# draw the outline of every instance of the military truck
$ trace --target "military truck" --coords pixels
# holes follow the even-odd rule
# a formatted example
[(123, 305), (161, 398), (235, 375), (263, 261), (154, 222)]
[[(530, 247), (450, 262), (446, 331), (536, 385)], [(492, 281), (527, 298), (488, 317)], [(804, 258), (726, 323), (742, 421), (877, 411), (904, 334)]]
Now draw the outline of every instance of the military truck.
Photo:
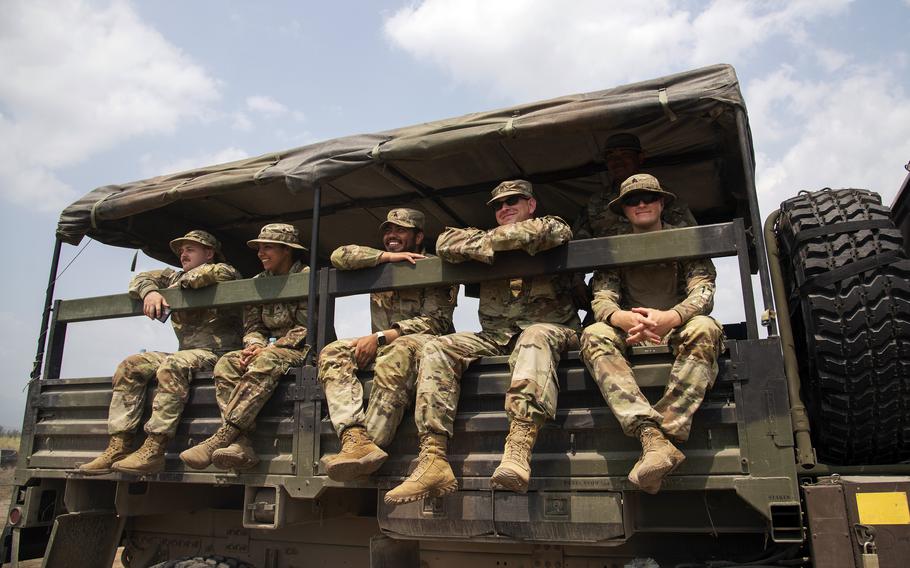
[[(906, 181), (893, 220), (877, 194), (856, 188), (799, 193), (762, 223), (755, 186), (755, 163), (746, 108), (733, 67), (717, 65), (644, 82), (372, 134), (352, 136), (224, 164), (94, 190), (64, 210), (60, 218), (35, 372), (29, 386), (13, 500), (2, 546), (11, 562), (43, 555), (46, 566), (109, 567), (119, 546), (125, 566), (383, 566), (571, 567), (642, 566), (821, 566), (904, 565), (908, 552), (907, 490), (910, 485), (910, 266), (898, 226), (908, 226)], [(691, 439), (681, 447), (689, 458), (656, 495), (643, 494), (625, 479), (640, 452), (635, 440), (625, 437), (575, 351), (560, 363), (558, 418), (543, 429), (535, 448), (529, 492), (523, 494), (491, 489), (489, 482), (508, 428), (502, 402), (508, 379), (506, 357), (484, 357), (466, 371), (450, 455), (460, 490), (446, 497), (392, 507), (383, 503), (383, 494), (405, 477), (418, 449), (413, 421), (406, 417), (389, 451), (391, 459), (369, 480), (335, 483), (320, 470), (319, 457), (339, 449), (312, 361), (290, 370), (260, 418), (252, 440), (263, 462), (246, 472), (187, 471), (176, 454), (213, 433), (220, 423), (210, 374), (198, 373), (164, 472), (140, 478), (117, 473), (86, 479), (74, 469), (104, 448), (111, 377), (63, 377), (60, 372), (69, 324), (141, 315), (141, 306), (126, 295), (53, 300), (53, 285), (62, 244), (76, 245), (86, 237), (173, 263), (168, 241), (194, 227), (209, 230), (221, 239), (228, 259), (249, 278), (259, 269), (244, 243), (268, 222), (291, 222), (310, 238), (310, 273), (225, 283), (199, 291), (162, 291), (174, 310), (309, 298), (309, 344), (319, 349), (335, 337), (335, 300), (377, 291), (452, 282), (472, 285), (483, 280), (708, 257), (734, 259), (720, 286), (741, 290), (742, 321), (723, 321), (726, 340), (716, 385), (696, 415)], [(501, 179), (530, 179), (545, 212), (573, 220), (589, 198), (612, 183), (603, 159), (605, 139), (614, 132), (635, 132), (648, 152), (644, 166), (689, 205), (700, 225), (656, 233), (578, 240), (538, 256), (505, 253), (492, 265), (442, 263), (437, 259), (351, 272), (335, 271), (326, 259), (339, 244), (376, 242), (375, 228), (392, 206), (411, 206), (426, 211), (430, 236), (449, 226), (492, 226), (484, 200)], [(653, 401), (665, 386), (672, 357), (664, 347), (634, 347), (631, 356), (637, 381)], [(369, 393), (370, 371), (361, 374)]]

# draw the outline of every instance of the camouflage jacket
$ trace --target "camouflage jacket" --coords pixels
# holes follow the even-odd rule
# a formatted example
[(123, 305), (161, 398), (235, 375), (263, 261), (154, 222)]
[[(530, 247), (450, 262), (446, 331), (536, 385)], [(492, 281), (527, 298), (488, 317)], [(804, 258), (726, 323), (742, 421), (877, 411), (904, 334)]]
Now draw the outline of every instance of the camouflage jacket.
[[(536, 323), (555, 323), (578, 329), (580, 324), (571, 292), (572, 274), (556, 274), (533, 277), (485, 281), (480, 286), (479, 318), (483, 335), (499, 345), (505, 346), (521, 331)], [(547, 216), (499, 227), (486, 231), (474, 228), (463, 229), (449, 228), (441, 234), (437, 242), (437, 252), (444, 261), (456, 263), (471, 259), (492, 264), (495, 251), (522, 250), (532, 255), (564, 244), (573, 237), (568, 225), (559, 217)]]
[[(258, 345), (267, 345), (270, 337), (276, 338), (275, 345), (279, 347), (294, 348), (302, 348), (306, 341), (307, 331), (307, 298), (296, 301), (253, 305), (244, 307), (243, 322), (244, 335), (243, 340), (243, 346)], [(289, 273), (310, 272), (301, 261), (296, 261), (292, 266)], [(263, 278), (275, 276), (268, 271), (263, 271), (254, 278)]]
[[(592, 196), (587, 205), (580, 213), (576, 219), (572, 228), (574, 239), (578, 240), (592, 238), (612, 236), (628, 232), (631, 225), (625, 216), (614, 213), (608, 208), (608, 204), (618, 196), (618, 189), (612, 188), (608, 191), (604, 191)], [(669, 207), (665, 207), (662, 218), (665, 222), (676, 227), (696, 226), (697, 222), (686, 204), (677, 199)]]
[[(174, 311), (171, 317), (171, 322), (178, 340), (179, 349), (210, 349), (216, 351), (226, 351), (234, 349), (240, 345), (241, 315), (239, 308), (208, 308)], [(243, 278), (237, 270), (225, 263), (207, 263), (185, 272), (169, 268), (140, 273), (131, 280), (128, 292), (132, 298), (141, 300), (150, 292), (168, 288), (202, 288), (220, 282)]]
[[(422, 333), (438, 335), (454, 332), (452, 318), (458, 294), (458, 284), (451, 286), (413, 288), (371, 293), (371, 325), (373, 332), (396, 328), (404, 335)], [(341, 270), (354, 270), (378, 266), (382, 251), (370, 247), (355, 245), (347, 245), (336, 249), (331, 256), (332, 265)]]
[[(683, 323), (697, 315), (708, 315), (712, 310), (715, 291), (716, 270), (711, 259), (693, 259), (601, 270), (595, 271), (592, 281), (594, 299), (592, 303), (596, 319), (605, 323), (614, 312), (621, 309), (626, 310), (636, 307), (646, 307), (664, 310), (674, 309), (679, 314)], [(669, 225), (664, 228), (677, 228)]]

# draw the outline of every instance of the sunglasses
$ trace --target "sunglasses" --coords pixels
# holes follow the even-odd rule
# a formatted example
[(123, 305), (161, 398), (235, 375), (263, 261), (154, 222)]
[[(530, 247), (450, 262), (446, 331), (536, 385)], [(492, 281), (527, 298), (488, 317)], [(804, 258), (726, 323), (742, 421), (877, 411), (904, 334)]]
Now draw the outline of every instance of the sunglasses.
[(632, 207), (637, 206), (641, 203), (647, 204), (651, 204), (663, 198), (661, 197), (663, 196), (652, 193), (641, 193), (625, 197), (621, 200), (621, 204), (626, 207)]
[(503, 205), (513, 206), (517, 204), (521, 200), (528, 199), (524, 197), (519, 195), (512, 195), (507, 198), (500, 201), (494, 202), (493, 206), (495, 211), (501, 209)]

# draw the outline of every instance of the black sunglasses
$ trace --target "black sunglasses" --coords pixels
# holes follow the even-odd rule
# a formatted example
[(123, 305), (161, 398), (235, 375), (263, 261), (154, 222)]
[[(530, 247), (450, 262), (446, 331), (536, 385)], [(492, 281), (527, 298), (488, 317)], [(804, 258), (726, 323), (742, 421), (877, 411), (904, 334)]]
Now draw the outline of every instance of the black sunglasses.
[(513, 206), (517, 204), (520, 200), (528, 198), (518, 195), (512, 195), (507, 198), (500, 201), (494, 202), (493, 206), (495, 210), (501, 209), (503, 205)]
[(640, 203), (649, 204), (653, 203), (658, 200), (662, 199), (662, 196), (654, 193), (640, 193), (624, 197), (621, 201), (622, 205), (628, 207), (633, 207), (639, 205)]

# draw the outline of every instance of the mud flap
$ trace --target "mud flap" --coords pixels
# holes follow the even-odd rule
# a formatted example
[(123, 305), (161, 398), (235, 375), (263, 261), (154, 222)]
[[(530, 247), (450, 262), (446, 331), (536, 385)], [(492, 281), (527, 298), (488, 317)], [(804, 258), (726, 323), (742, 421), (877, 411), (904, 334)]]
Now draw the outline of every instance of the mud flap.
[(386, 505), (383, 501), (384, 492), (380, 492), (378, 519), (382, 532), (395, 538), (410, 539), (438, 538), (459, 539), (480, 539), (558, 542), (577, 544), (590, 544), (609, 540), (622, 541), (626, 537), (623, 519), (622, 493), (616, 492), (532, 492), (525, 494), (497, 491), (460, 491), (444, 497), (396, 506)]
[(55, 520), (42, 568), (60, 566), (79, 566), (83, 568), (108, 568), (112, 565), (120, 539), (123, 527), (123, 520), (112, 511), (90, 511), (60, 515)]

